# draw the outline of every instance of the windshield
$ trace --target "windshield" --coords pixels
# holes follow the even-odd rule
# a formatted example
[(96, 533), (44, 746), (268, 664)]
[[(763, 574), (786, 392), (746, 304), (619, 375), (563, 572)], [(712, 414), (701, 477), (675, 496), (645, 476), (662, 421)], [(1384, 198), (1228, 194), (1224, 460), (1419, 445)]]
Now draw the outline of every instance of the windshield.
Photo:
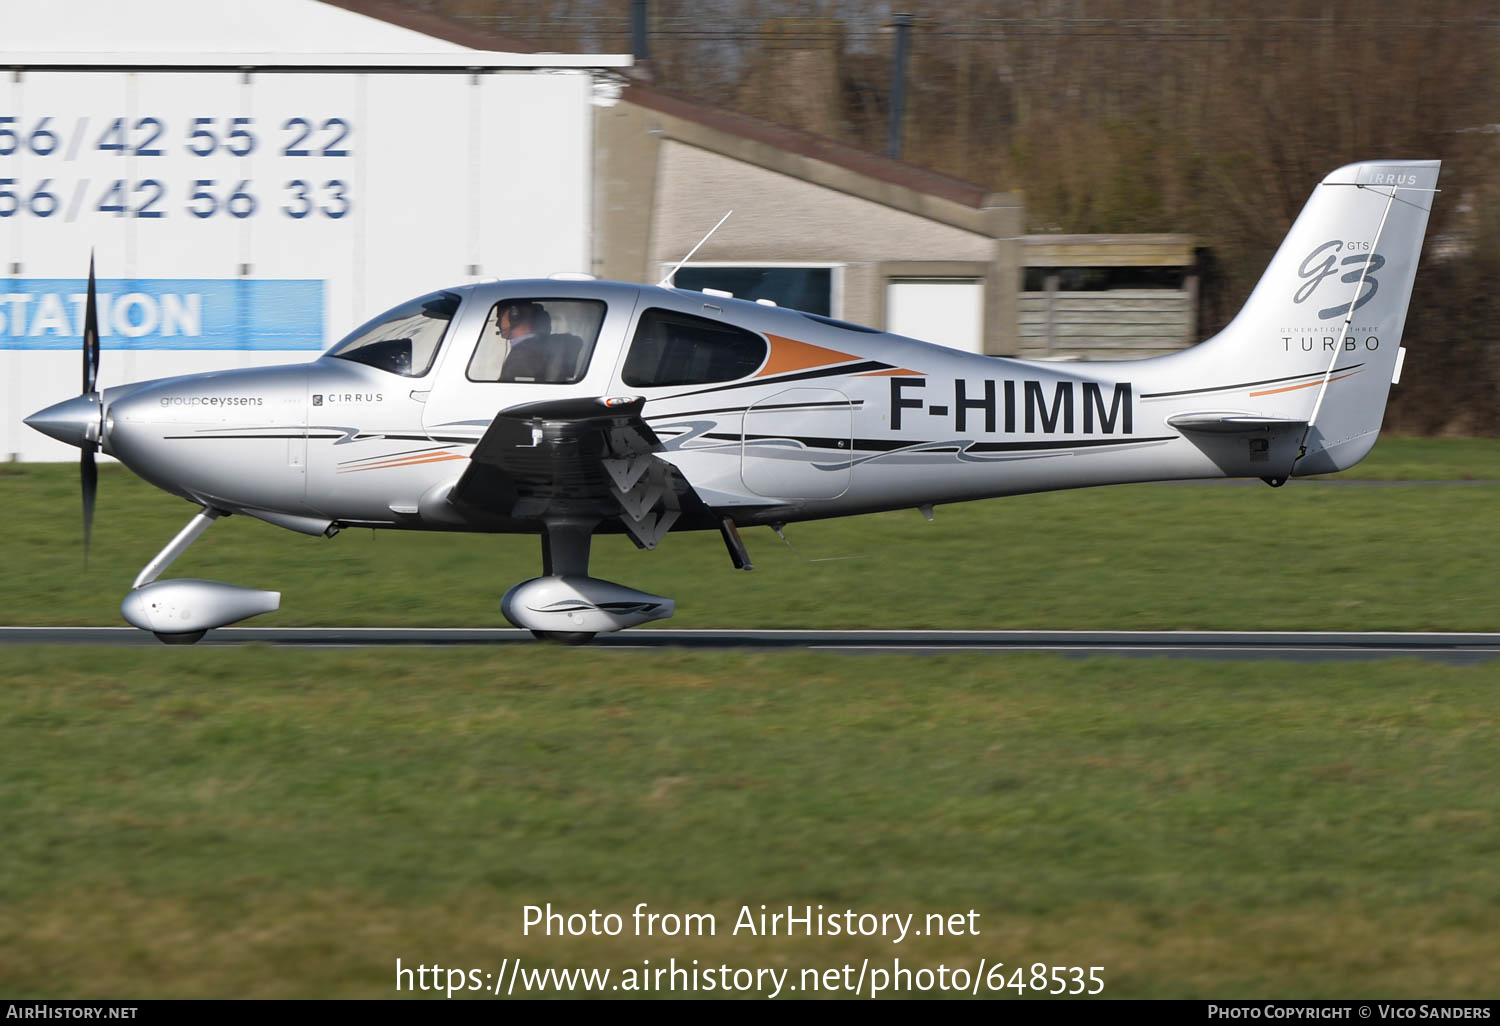
[(445, 291), (429, 294), (392, 309), (363, 324), (328, 351), (327, 356), (354, 361), (406, 377), (420, 377), (428, 371), (446, 331), (461, 302), (459, 294)]

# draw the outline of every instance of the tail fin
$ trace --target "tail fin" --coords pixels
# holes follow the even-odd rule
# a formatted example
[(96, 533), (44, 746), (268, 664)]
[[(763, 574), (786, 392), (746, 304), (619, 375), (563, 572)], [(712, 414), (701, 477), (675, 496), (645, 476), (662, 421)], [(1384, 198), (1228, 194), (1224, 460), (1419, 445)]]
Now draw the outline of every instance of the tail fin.
[(1329, 174), (1316, 189), (1241, 311), (1223, 332), (1191, 351), (1212, 363), (1215, 377), (1267, 382), (1253, 395), (1257, 414), (1308, 423), (1294, 475), (1309, 475), (1347, 469), (1366, 455), (1376, 440), (1399, 356), (1402, 331), (1440, 167), (1440, 161), (1373, 161), (1348, 165)]

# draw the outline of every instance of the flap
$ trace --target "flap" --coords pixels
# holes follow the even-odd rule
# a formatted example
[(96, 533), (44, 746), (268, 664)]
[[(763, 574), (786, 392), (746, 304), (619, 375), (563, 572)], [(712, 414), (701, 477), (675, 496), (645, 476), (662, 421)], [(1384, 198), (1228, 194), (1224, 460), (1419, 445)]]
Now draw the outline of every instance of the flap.
[(470, 455), (470, 465), (449, 494), (448, 501), (503, 517), (525, 520), (572, 519), (616, 520), (644, 547), (653, 547), (681, 515), (713, 524), (712, 514), (676, 468), (656, 455), (662, 448), (660, 440), (640, 416), (645, 398), (585, 398), (535, 402), (507, 409), (498, 413)]

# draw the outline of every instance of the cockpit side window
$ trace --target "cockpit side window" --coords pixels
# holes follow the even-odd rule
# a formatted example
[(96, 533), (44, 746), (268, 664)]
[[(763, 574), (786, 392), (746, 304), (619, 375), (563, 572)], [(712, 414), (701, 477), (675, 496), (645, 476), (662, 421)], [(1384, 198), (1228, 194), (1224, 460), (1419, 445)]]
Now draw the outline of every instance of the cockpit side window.
[(765, 361), (770, 347), (764, 338), (747, 330), (706, 318), (653, 307), (642, 314), (622, 372), (623, 383), (635, 387), (689, 385), (729, 381), (753, 374)]
[(606, 311), (606, 303), (596, 300), (526, 298), (501, 300), (491, 309), (467, 369), (468, 379), (477, 382), (572, 384), (584, 378)]
[(363, 324), (329, 350), (327, 356), (358, 362), (406, 377), (422, 377), (429, 370), (449, 325), (461, 302), (459, 294), (444, 291), (426, 295), (390, 310)]

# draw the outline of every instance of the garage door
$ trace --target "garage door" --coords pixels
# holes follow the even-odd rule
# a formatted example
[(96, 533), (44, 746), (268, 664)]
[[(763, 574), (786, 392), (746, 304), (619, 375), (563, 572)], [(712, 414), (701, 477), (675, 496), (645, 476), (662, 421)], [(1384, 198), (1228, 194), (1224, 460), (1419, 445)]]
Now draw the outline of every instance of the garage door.
[(983, 280), (971, 278), (893, 278), (888, 280), (886, 302), (886, 327), (888, 331), (925, 341), (975, 353), (983, 353)]

